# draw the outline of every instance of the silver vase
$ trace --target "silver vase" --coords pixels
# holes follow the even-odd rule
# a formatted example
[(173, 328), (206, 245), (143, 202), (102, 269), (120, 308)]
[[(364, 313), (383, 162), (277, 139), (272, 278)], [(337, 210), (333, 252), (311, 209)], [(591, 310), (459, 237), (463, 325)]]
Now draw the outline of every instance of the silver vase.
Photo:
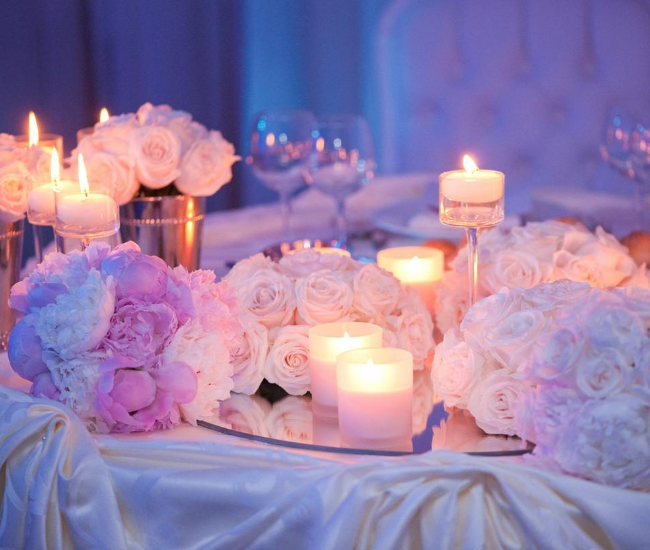
[(137, 198), (120, 207), (120, 231), (123, 242), (132, 241), (136, 242), (144, 253), (160, 257), (171, 267), (182, 265), (191, 271), (200, 268), (200, 252), (202, 240), (203, 220), (205, 216), (206, 201), (204, 197), (181, 196), (147, 197)]
[(14, 222), (0, 222), (0, 350), (6, 350), (9, 335), (16, 321), (16, 314), (8, 305), (11, 287), (19, 280), (22, 262), (25, 220), (21, 220)]

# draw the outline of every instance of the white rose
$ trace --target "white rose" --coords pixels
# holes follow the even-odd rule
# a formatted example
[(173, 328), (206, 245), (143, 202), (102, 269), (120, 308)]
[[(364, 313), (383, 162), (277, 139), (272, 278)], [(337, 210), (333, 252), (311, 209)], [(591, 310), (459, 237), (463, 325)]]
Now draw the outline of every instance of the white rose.
[(309, 391), (310, 387), (309, 346), (308, 332), (309, 326), (305, 325), (296, 325), (273, 329), (269, 335), (273, 341), (264, 368), (264, 375), (267, 380), (280, 386), (291, 395), (303, 395)]
[(520, 401), (526, 399), (527, 393), (531, 391), (525, 382), (501, 369), (489, 374), (477, 383), (470, 396), (468, 404), (468, 409), (475, 418), (478, 426), (486, 432), (492, 434), (514, 435), (516, 411)]
[(71, 287), (67, 291), (57, 296), (56, 301), (41, 308), (36, 312), (34, 327), (45, 349), (53, 350), (63, 359), (69, 360), (82, 353), (94, 350), (109, 330), (111, 318), (115, 308), (115, 294), (113, 277), (109, 277), (104, 282), (98, 270), (92, 269), (80, 285)]
[(513, 313), (521, 309), (522, 299), (522, 292), (517, 289), (503, 288), (501, 291), (478, 301), (468, 310), (460, 325), (461, 329), (464, 333), (466, 339), (479, 345), (483, 342), (487, 330), (492, 329)]
[(261, 253), (255, 255), (241, 260), (235, 264), (225, 277), (225, 280), (236, 287), (240, 285), (255, 276), (256, 273), (261, 270), (266, 269), (277, 271), (277, 265), (268, 257)]
[(467, 283), (467, 279), (459, 274), (454, 272), (447, 272), (442, 283), (438, 285), (436, 296), (435, 308), (436, 316), (436, 325), (441, 332), (445, 332), (451, 329), (458, 328), (463, 320), (470, 307)]
[(323, 269), (337, 272), (340, 274), (350, 272), (356, 268), (355, 261), (348, 257), (337, 254), (324, 254), (320, 253), (315, 249), (311, 248), (297, 251), (282, 257), (278, 263), (280, 271), (290, 278), (295, 279), (303, 278), (316, 271)]
[(374, 317), (378, 314), (385, 315), (390, 313), (395, 307), (399, 299), (402, 292), (402, 288), (400, 282), (390, 273), (380, 268), (374, 264), (367, 264), (362, 267), (355, 276), (353, 281), (354, 301), (354, 307), (362, 314), (370, 318)]
[(577, 304), (581, 303), (589, 297), (592, 292), (592, 288), (586, 283), (582, 283), (571, 281), (567, 279), (564, 279), (552, 282), (540, 284), (533, 288), (526, 291), (522, 297), (528, 307), (543, 310), (552, 310), (564, 305)]
[(163, 365), (179, 361), (187, 363), (197, 375), (198, 387), (197, 394), (192, 402), (179, 405), (185, 420), (195, 425), (198, 419), (211, 417), (219, 406), (218, 402), (227, 399), (234, 386), (232, 379), (233, 373), (233, 367), (228, 349), (222, 340), (219, 334), (205, 331), (201, 325), (200, 319), (196, 318), (190, 320), (180, 327), (163, 353)]
[(192, 120), (190, 115), (181, 111), (175, 111), (176, 115), (168, 119), (166, 126), (178, 136), (181, 142), (181, 154), (185, 155), (194, 142), (208, 138), (209, 133), (206, 127), (200, 123)]
[(611, 347), (622, 350), (626, 353), (634, 353), (647, 337), (647, 331), (641, 318), (627, 308), (625, 301), (620, 296), (613, 293), (597, 293), (587, 306), (580, 311), (588, 338), (590, 338), (594, 346), (598, 348)]
[(584, 395), (589, 398), (603, 398), (619, 392), (632, 380), (635, 373), (633, 367), (628, 359), (615, 348), (597, 348), (587, 355), (577, 364), (575, 376), (577, 386)]
[(641, 266), (637, 268), (631, 276), (621, 283), (620, 287), (635, 287), (647, 290), (650, 290), (650, 275), (646, 265), (642, 264)]
[(353, 299), (353, 292), (348, 283), (338, 274), (324, 270), (319, 270), (302, 279), (297, 280), (295, 289), (296, 293), (297, 307), (299, 321), (306, 324), (313, 325), (339, 321), (347, 316), (352, 305)]
[(269, 329), (279, 326), (289, 325), (293, 323), (296, 303), (293, 283), (285, 276), (271, 269), (260, 269), (249, 278), (240, 283), (229, 280), (235, 287), (243, 310), (248, 312), (255, 320)]
[(483, 282), (485, 287), (490, 294), (499, 291), (502, 287), (513, 288), (531, 288), (543, 281), (548, 275), (543, 269), (535, 255), (526, 251), (503, 250), (496, 254), (494, 260), (489, 269), (482, 274)]
[(0, 168), (17, 161), (24, 161), (24, 149), (17, 149), (15, 143), (15, 139), (13, 135), (4, 133), (0, 133)]
[(643, 288), (629, 287), (625, 287), (627, 288), (615, 290), (616, 293), (623, 298), (626, 308), (636, 313), (642, 319), (646, 332), (650, 337), (650, 291)]
[(138, 191), (140, 184), (136, 177), (134, 167), (131, 160), (128, 156), (116, 156), (108, 153), (98, 152), (86, 159), (86, 165), (90, 181), (99, 183), (103, 185), (108, 189), (112, 189), (115, 193), (114, 197), (119, 205), (124, 205), (134, 197)]
[(23, 218), (27, 209), (27, 195), (33, 180), (26, 167), (22, 162), (15, 162), (0, 169), (0, 221), (7, 222), (12, 222), (17, 221)]
[(138, 121), (141, 125), (166, 125), (174, 114), (174, 111), (171, 106), (165, 104), (161, 105), (155, 106), (148, 101), (137, 110), (136, 116)]
[(412, 433), (415, 435), (423, 433), (427, 426), (428, 418), (432, 410), (433, 398), (433, 391), (431, 377), (428, 371), (423, 370), (413, 373), (413, 403), (412, 412), (413, 416), (412, 427)]
[(136, 176), (141, 183), (151, 189), (161, 189), (176, 180), (180, 175), (179, 165), (181, 144), (179, 138), (170, 130), (162, 126), (145, 126), (134, 132), (131, 142), (131, 155), (135, 162)]
[(433, 324), (429, 312), (423, 307), (419, 309), (406, 310), (399, 316), (390, 316), (385, 319), (391, 331), (396, 334), (399, 348), (407, 350), (413, 354), (413, 367), (415, 371), (424, 368), (430, 353), (433, 351), (435, 344), (433, 338)]
[(526, 359), (529, 352), (535, 341), (547, 325), (547, 320), (541, 312), (536, 310), (526, 310), (513, 313), (497, 324), (485, 331), (484, 341), (479, 343), (487, 351), (505, 368), (511, 372), (515, 371)]
[(475, 386), (484, 375), (487, 369), (485, 357), (473, 349), (460, 337), (460, 333), (454, 330), (450, 330), (446, 333), (442, 342), (436, 346), (431, 376), (434, 391), (438, 397), (444, 401), (447, 407), (467, 408), (469, 398)]
[(520, 400), (515, 416), (515, 431), (518, 436), (535, 443), (541, 448), (554, 446), (563, 432), (565, 423), (572, 419), (582, 405), (581, 397), (575, 388), (556, 385), (543, 385), (525, 394), (524, 398)]
[(107, 122), (96, 124), (93, 133), (89, 136), (84, 137), (72, 154), (74, 161), (79, 153), (83, 153), (85, 160), (89, 159), (92, 155), (98, 152), (102, 152), (118, 156), (123, 156), (128, 157), (130, 153), (130, 144), (132, 137), (139, 127), (136, 117), (132, 113), (118, 116), (111, 116)]
[(601, 276), (600, 269), (598, 264), (593, 256), (578, 257), (565, 250), (561, 250), (554, 254), (553, 261), (554, 265), (552, 275), (552, 280), (565, 279), (569, 279), (573, 281), (585, 282), (593, 286), (601, 287)]
[(311, 408), (311, 403), (308, 399), (289, 396), (280, 401), (276, 402), (268, 415), (266, 420), (269, 433), (272, 438), (286, 441), (309, 444), (313, 442), (313, 416)]
[(650, 485), (650, 399), (646, 397), (629, 394), (621, 394), (602, 400), (591, 400), (585, 403), (579, 412), (572, 417), (567, 417), (561, 430), (562, 436), (557, 446), (540, 450), (547, 454), (551, 454), (566, 472), (595, 480), (599, 482), (623, 488), (649, 491)]
[(583, 355), (585, 344), (585, 335), (571, 326), (561, 326), (549, 330), (539, 336), (532, 349), (530, 356), (517, 370), (528, 378), (541, 383), (548, 382), (558, 379), (567, 379), (573, 375), (573, 371)]
[(257, 391), (264, 377), (263, 370), (268, 351), (268, 338), (267, 329), (259, 323), (253, 322), (248, 322), (245, 327), (243, 336), (240, 341), (240, 346), (232, 358), (234, 373), (233, 379), (234, 383), (234, 387), (233, 391), (240, 393), (253, 394)]
[(270, 404), (264, 399), (256, 395), (252, 396), (237, 394), (233, 394), (230, 398), (222, 402), (219, 409), (219, 420), (229, 428), (236, 431), (253, 435), (265, 437), (269, 437), (268, 430), (266, 424), (266, 417), (269, 413), (271, 409)]
[(181, 173), (176, 182), (176, 186), (181, 193), (193, 196), (211, 196), (232, 179), (232, 165), (242, 157), (235, 155), (234, 146), (223, 138), (219, 132), (212, 131), (207, 139), (201, 139), (194, 142), (183, 156), (180, 168)]

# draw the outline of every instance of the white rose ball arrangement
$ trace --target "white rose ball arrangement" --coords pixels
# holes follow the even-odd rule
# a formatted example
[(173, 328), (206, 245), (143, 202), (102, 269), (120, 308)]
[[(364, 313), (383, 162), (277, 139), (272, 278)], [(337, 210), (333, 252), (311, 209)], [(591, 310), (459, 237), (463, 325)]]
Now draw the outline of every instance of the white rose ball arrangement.
[(458, 329), (450, 329), (436, 349), (432, 372), (433, 389), (448, 407), (469, 410), (480, 428), (491, 434), (517, 435), (536, 444), (533, 456), (570, 474), (626, 488), (650, 491), (650, 291), (641, 288), (599, 289), (587, 284), (563, 280), (527, 289), (503, 289), (498, 293), (477, 302), (468, 312)]
[[(480, 234), (479, 261), (479, 297), (487, 297), (500, 291), (503, 287), (530, 289), (540, 284), (564, 279), (577, 282), (584, 282), (597, 288), (632, 286), (650, 288), (650, 281), (645, 266), (638, 267), (624, 246), (599, 226), (594, 233), (583, 227), (551, 220), (543, 222), (530, 222), (524, 226), (504, 230), (498, 227)], [(467, 247), (460, 250), (438, 287), (436, 305), (436, 325), (444, 332), (458, 326), (469, 308), (467, 274)]]
[(231, 166), (241, 158), (235, 154), (234, 146), (222, 137), (221, 132), (209, 130), (185, 112), (172, 109), (169, 105), (154, 106), (150, 103), (145, 103), (134, 113), (112, 116), (105, 122), (96, 124), (92, 134), (83, 138), (71, 156), (71, 168), (76, 171), (78, 155), (83, 154), (90, 180), (101, 183), (114, 190), (116, 199), (121, 206), (138, 196), (185, 195), (197, 197), (211, 196), (232, 179)]
[(250, 394), (256, 391), (263, 378), (280, 386), (291, 395), (303, 395), (310, 390), (308, 327), (319, 324), (344, 321), (370, 322), (382, 326), (385, 344), (408, 350), (414, 355), (414, 371), (422, 370), (432, 357), (434, 324), (425, 306), (414, 291), (405, 287), (390, 273), (372, 264), (366, 264), (337, 254), (321, 254), (312, 248), (286, 255), (277, 263), (259, 254), (238, 262), (225, 278), (234, 288), (240, 302), (245, 333), (244, 342), (234, 361), (234, 376), (235, 390)]

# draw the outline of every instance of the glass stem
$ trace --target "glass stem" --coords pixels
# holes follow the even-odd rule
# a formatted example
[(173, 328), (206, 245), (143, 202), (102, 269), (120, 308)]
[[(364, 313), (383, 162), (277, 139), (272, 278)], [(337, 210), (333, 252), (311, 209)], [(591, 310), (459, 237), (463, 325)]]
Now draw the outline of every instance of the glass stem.
[(345, 209), (345, 199), (337, 199), (336, 227), (337, 229), (337, 240), (339, 248), (347, 248), (347, 221)]
[(469, 293), (469, 301), (470, 307), (475, 303), (478, 297), (478, 239), (477, 228), (473, 227), (467, 227), (466, 232), (468, 251), (468, 271)]
[(289, 241), (293, 240), (292, 236), (291, 221), (292, 209), (290, 193), (282, 192), (279, 195), (280, 209), (282, 220), (282, 240)]
[(644, 229), (644, 207), (642, 183), (637, 179), (635, 179), (635, 197), (636, 229), (640, 230)]

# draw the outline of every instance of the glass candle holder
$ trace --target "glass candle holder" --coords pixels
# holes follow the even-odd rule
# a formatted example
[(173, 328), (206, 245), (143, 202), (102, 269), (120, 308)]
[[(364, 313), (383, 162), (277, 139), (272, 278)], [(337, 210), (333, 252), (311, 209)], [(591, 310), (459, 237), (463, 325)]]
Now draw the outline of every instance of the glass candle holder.
[(94, 182), (89, 182), (87, 190), (83, 190), (77, 181), (62, 181), (55, 193), (55, 232), (62, 237), (79, 239), (86, 241), (111, 236), (119, 230), (120, 222), (118, 205), (113, 196), (113, 188)]
[(452, 171), (441, 174), (439, 180), (439, 218), (443, 224), (451, 226), (464, 227), (467, 235), (468, 251), (469, 303), (474, 304), (478, 297), (478, 228), (490, 228), (504, 220), (504, 197), (505, 177), (503, 173), (492, 170), (479, 170), (473, 160), (465, 154), (464, 160), (465, 170)]
[(370, 348), (351, 351), (340, 354), (337, 359), (337, 377), (339, 426), (342, 444), (347, 447), (370, 449), (395, 450), (407, 450), (411, 445), (412, 427), (413, 379), (413, 357), (410, 352), (395, 348)]
[(17, 148), (25, 148), (27, 156), (27, 163), (31, 170), (40, 175), (36, 178), (41, 182), (49, 182), (50, 178), (50, 167), (52, 150), (56, 149), (60, 159), (64, 159), (63, 138), (61, 135), (53, 134), (40, 134), (38, 144), (31, 146), (29, 144), (29, 135), (21, 135), (15, 136), (15, 141)]
[(378, 325), (358, 322), (335, 322), (310, 327), (309, 335), (312, 405), (315, 415), (334, 417), (338, 415), (337, 400), (336, 363), (337, 356), (346, 351), (364, 348), (382, 347), (382, 329)]

